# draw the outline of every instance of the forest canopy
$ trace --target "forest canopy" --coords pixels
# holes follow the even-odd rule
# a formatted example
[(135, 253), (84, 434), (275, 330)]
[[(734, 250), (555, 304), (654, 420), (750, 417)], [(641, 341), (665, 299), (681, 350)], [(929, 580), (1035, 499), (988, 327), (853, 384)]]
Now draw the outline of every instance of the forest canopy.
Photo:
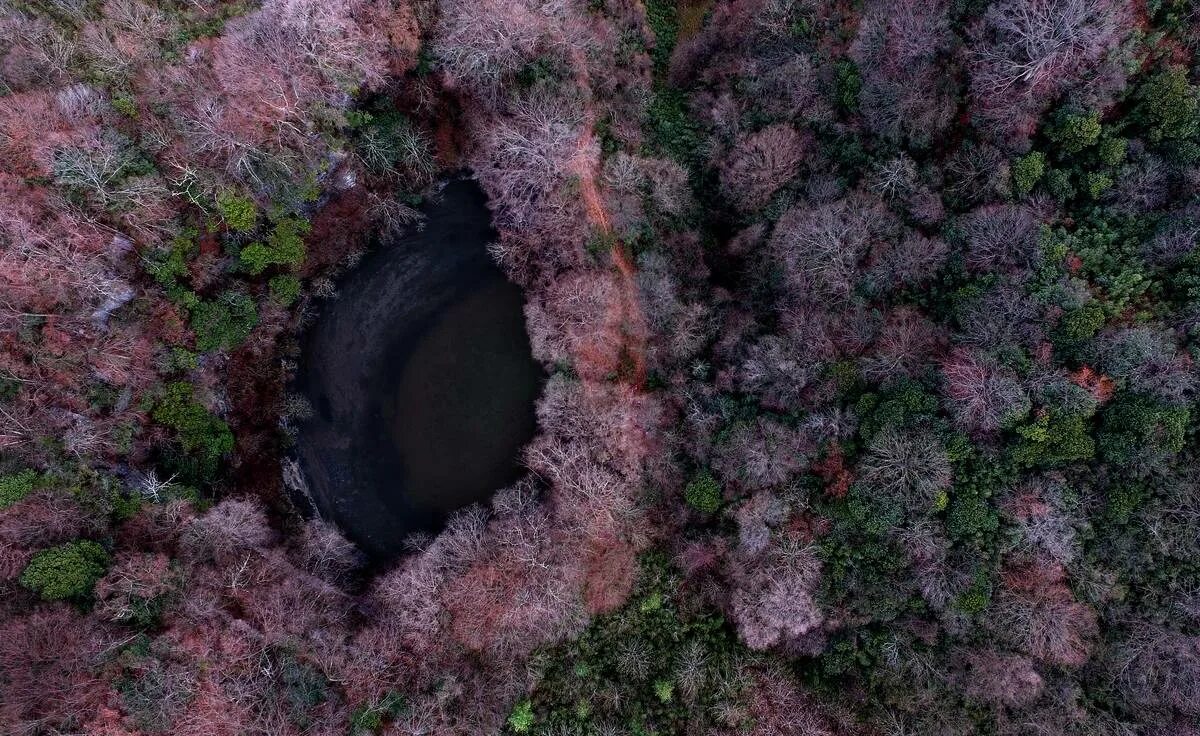
[[(114, 736), (414, 736), (418, 734), (1200, 736), (1200, 453), (1196, 445), (1200, 310), (1200, 6), (1176, 0), (0, 0), (0, 733)], [(296, 505), (303, 478), (291, 448), (313, 404), (293, 389), (303, 333), (366, 251), (420, 224), (422, 204), (452, 175), (472, 175), (487, 194), (497, 235), (490, 254), (523, 293), (529, 343), (547, 375), (521, 480), (406, 542), (410, 552), (389, 564), (367, 561), (339, 529)]]

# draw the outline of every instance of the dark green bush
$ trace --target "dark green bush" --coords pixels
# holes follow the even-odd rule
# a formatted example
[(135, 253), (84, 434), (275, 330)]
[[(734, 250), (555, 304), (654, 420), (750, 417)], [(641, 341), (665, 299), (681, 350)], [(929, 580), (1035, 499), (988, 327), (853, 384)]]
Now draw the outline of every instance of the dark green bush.
[(1056, 144), (1059, 152), (1065, 157), (1078, 153), (1095, 144), (1099, 139), (1102, 129), (1098, 112), (1066, 113), (1060, 114), (1052, 125), (1047, 129), (1046, 134), (1049, 139)]
[[(596, 617), (577, 640), (564, 642), (543, 653), (545, 665), (529, 700), (520, 702), (511, 713), (519, 717), (508, 722), (510, 730), (550, 728), (586, 729), (605, 720), (620, 725), (630, 733), (680, 733), (685, 725), (703, 724), (717, 694), (705, 689), (695, 693), (695, 699), (680, 697), (678, 676), (681, 653), (693, 652), (697, 676), (708, 679), (729, 662), (735, 642), (722, 619), (704, 610), (684, 609), (677, 604), (677, 580), (661, 554), (644, 558), (636, 587), (628, 602), (617, 611)], [(666, 688), (662, 683), (673, 686), (670, 699), (663, 699)]]
[(859, 432), (864, 439), (869, 439), (886, 426), (904, 426), (936, 415), (940, 407), (938, 399), (923, 386), (915, 381), (905, 381), (882, 393), (870, 393), (862, 395), (854, 408), (860, 418)]
[(676, 3), (666, 0), (648, 0), (645, 4), (647, 22), (655, 37), (654, 46), (650, 53), (656, 72), (661, 73), (665, 70), (675, 47), (679, 29), (678, 16)]
[(1088, 460), (1095, 456), (1096, 445), (1089, 432), (1087, 417), (1076, 414), (1065, 414), (1051, 410), (1042, 410), (1032, 423), (1016, 428), (1020, 439), (1013, 450), (1013, 458), (1020, 464), (1026, 466), (1053, 466), (1076, 461)]
[(0, 510), (10, 507), (18, 502), (34, 490), (38, 480), (38, 474), (29, 468), (15, 473), (0, 475)]
[(196, 349), (200, 352), (207, 352), (220, 349), (231, 349), (241, 344), (258, 324), (258, 312), (254, 302), (248, 295), (235, 291), (226, 291), (215, 300), (199, 300), (190, 309), (190, 325), (196, 337)]
[(1151, 460), (1166, 455), (1173, 455), (1183, 450), (1190, 411), (1185, 407), (1171, 407), (1160, 404), (1149, 398), (1137, 395), (1122, 397), (1108, 406), (1103, 413), (1098, 439), (1100, 451), (1105, 460), (1124, 466), (1134, 465), (1143, 460)]
[(693, 508), (704, 513), (713, 513), (721, 507), (723, 498), (721, 486), (711, 473), (706, 470), (701, 470), (693, 476), (684, 489), (685, 500)]
[(1042, 152), (1034, 151), (1015, 160), (1011, 167), (1014, 191), (1019, 197), (1029, 193), (1042, 178), (1046, 168), (1046, 157)]
[(310, 224), (305, 220), (294, 218), (285, 218), (275, 223), (274, 229), (265, 242), (255, 241), (242, 248), (239, 254), (239, 259), (244, 268), (252, 275), (258, 275), (271, 266), (276, 265), (295, 268), (302, 264), (306, 256), (306, 247), (302, 237), (310, 231)]
[(98, 543), (88, 540), (77, 540), (41, 551), (33, 557), (21, 575), (20, 581), (23, 586), (39, 595), (45, 600), (83, 599), (90, 596), (95, 584), (105, 573), (110, 561), (108, 553)]
[(1171, 67), (1157, 73), (1139, 87), (1134, 96), (1136, 102), (1133, 117), (1144, 129), (1148, 140), (1154, 143), (1195, 138), (1200, 131), (1200, 94), (1195, 86), (1189, 83), (1186, 69), (1182, 67)]
[(279, 274), (269, 279), (269, 287), (272, 299), (284, 306), (291, 305), (299, 296), (301, 292), (301, 282), (294, 274)]
[(693, 119), (687, 105), (687, 98), (684, 93), (673, 89), (659, 89), (653, 98), (647, 111), (647, 121), (648, 137), (652, 148), (665, 154), (687, 167), (694, 168), (700, 164), (701, 136), (699, 127)]
[(987, 496), (977, 491), (956, 491), (952, 495), (946, 517), (946, 529), (952, 539), (980, 544), (999, 528), (999, 515)]
[(531, 701), (527, 700), (523, 700), (516, 705), (507, 720), (507, 724), (512, 731), (516, 733), (526, 733), (531, 729), (535, 722), (535, 717)]
[(225, 190), (218, 194), (216, 200), (217, 207), (222, 219), (230, 229), (239, 232), (247, 232), (254, 229), (258, 218), (258, 209), (251, 198), (239, 196), (231, 191)]
[(1079, 344), (1091, 339), (1105, 323), (1105, 312), (1101, 303), (1096, 300), (1090, 300), (1075, 309), (1068, 312), (1063, 316), (1058, 327), (1058, 336), (1064, 341), (1071, 344)]
[(402, 695), (393, 691), (389, 691), (377, 701), (370, 702), (359, 707), (351, 714), (350, 725), (350, 736), (359, 736), (378, 733), (384, 724), (385, 719), (393, 719), (404, 713), (407, 709), (407, 704)]
[(179, 280), (189, 276), (188, 262), (198, 251), (196, 240), (197, 232), (193, 229), (185, 229), (181, 234), (173, 238), (168, 246), (154, 250), (144, 255), (143, 263), (147, 271), (163, 288), (170, 289), (178, 285)]
[(168, 385), (163, 396), (154, 407), (152, 416), (155, 421), (176, 431), (180, 445), (186, 454), (195, 456), (206, 471), (214, 472), (221, 458), (233, 450), (234, 438), (227, 424), (207, 411), (201, 404), (195, 401), (192, 386), (185, 382), (176, 382)]
[(1109, 488), (1106, 495), (1106, 515), (1111, 522), (1120, 525), (1127, 523), (1136, 511), (1143, 503), (1148, 495), (1145, 486), (1137, 483), (1122, 483)]
[(859, 97), (863, 84), (861, 74), (857, 65), (851, 59), (841, 59), (836, 62), (835, 69), (834, 92), (834, 100), (838, 107), (845, 112), (850, 113), (856, 112), (859, 107)]

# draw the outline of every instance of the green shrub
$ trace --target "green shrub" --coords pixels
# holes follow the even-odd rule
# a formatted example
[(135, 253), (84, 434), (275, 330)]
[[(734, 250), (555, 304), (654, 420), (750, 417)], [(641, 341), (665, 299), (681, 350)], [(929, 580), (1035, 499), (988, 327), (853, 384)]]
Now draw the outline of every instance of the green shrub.
[(1099, 139), (1102, 129), (1098, 111), (1088, 113), (1070, 113), (1060, 114), (1056, 120), (1047, 131), (1047, 137), (1057, 145), (1059, 152), (1068, 156), (1079, 152), (1095, 144)]
[(312, 711), (330, 698), (330, 683), (318, 669), (298, 658), (290, 651), (283, 651), (277, 657), (277, 665), (285, 701), (289, 709), (290, 720), (297, 725), (303, 727), (312, 726)]
[(1046, 166), (1046, 158), (1043, 152), (1034, 151), (1020, 158), (1013, 162), (1011, 169), (1014, 191), (1019, 196), (1027, 195), (1044, 175)]
[(163, 397), (155, 406), (152, 412), (153, 420), (175, 430), (184, 452), (197, 457), (206, 471), (214, 472), (221, 458), (234, 448), (234, 439), (231, 431), (226, 423), (210, 413), (199, 403), (195, 401), (192, 386), (185, 382), (176, 382), (168, 385)]
[(884, 427), (893, 426), (905, 426), (936, 415), (940, 408), (940, 401), (922, 385), (914, 381), (905, 381), (881, 394), (869, 393), (863, 395), (855, 405), (855, 410), (860, 418), (859, 431), (864, 440), (868, 440)]
[(1091, 459), (1095, 455), (1096, 443), (1090, 435), (1086, 417), (1078, 414), (1065, 414), (1051, 410), (1040, 412), (1034, 422), (1016, 429), (1020, 439), (1013, 451), (1013, 458), (1020, 464), (1027, 466), (1052, 466), (1071, 462)]
[(197, 234), (194, 229), (185, 229), (181, 234), (173, 238), (169, 246), (144, 254), (143, 263), (147, 271), (163, 288), (170, 289), (177, 286), (179, 279), (189, 276), (188, 261), (199, 250), (195, 239)]
[(535, 721), (532, 704), (530, 700), (524, 700), (517, 704), (514, 708), (507, 721), (510, 728), (517, 733), (526, 733), (531, 729)]
[(1088, 194), (1092, 199), (1096, 199), (1113, 185), (1112, 177), (1104, 173), (1095, 171), (1085, 173), (1083, 182)]
[(1096, 154), (1101, 163), (1110, 166), (1116, 166), (1122, 163), (1126, 158), (1128, 146), (1128, 142), (1126, 139), (1117, 137), (1105, 137), (1099, 143), (1097, 147)]
[(820, 600), (827, 609), (845, 610), (858, 620), (891, 621), (905, 611), (909, 604), (909, 589), (903, 581), (911, 574), (904, 553), (886, 536), (900, 521), (898, 510), (892, 513), (889, 521), (879, 523), (873, 518), (864, 521), (861, 510), (882, 509), (887, 506), (862, 503), (854, 512), (855, 518), (837, 519), (832, 533), (821, 541), (817, 549), (824, 566), (824, 574), (820, 583)]
[(105, 573), (110, 562), (109, 555), (98, 543), (88, 540), (77, 540), (39, 552), (33, 557), (21, 575), (20, 582), (26, 588), (38, 594), (45, 600), (81, 599), (90, 596), (95, 584)]
[(1139, 460), (1180, 453), (1185, 444), (1186, 430), (1190, 414), (1186, 407), (1170, 407), (1162, 405), (1147, 397), (1134, 395), (1123, 397), (1111, 404), (1104, 410), (1098, 441), (1101, 453), (1106, 460), (1124, 466), (1135, 465)]
[(351, 715), (350, 728), (350, 736), (357, 736), (368, 733), (377, 733), (382, 726), (385, 718), (393, 719), (404, 713), (408, 706), (403, 696), (394, 691), (389, 691), (381, 698), (375, 702), (368, 703), (356, 709)]
[(554, 89), (569, 75), (569, 71), (555, 58), (548, 56), (541, 56), (525, 65), (516, 75), (516, 82), (522, 89), (528, 89), (539, 86)]
[(239, 292), (227, 291), (214, 300), (198, 300), (190, 309), (190, 325), (196, 337), (196, 349), (201, 352), (207, 352), (219, 349), (231, 349), (241, 344), (258, 324), (258, 313), (253, 300), (248, 296)]
[(702, 160), (700, 128), (693, 119), (687, 105), (687, 96), (677, 89), (661, 89), (653, 97), (647, 111), (648, 138), (653, 148), (669, 156), (681, 164), (690, 168), (700, 165)]
[(685, 501), (693, 508), (704, 513), (714, 513), (721, 507), (723, 498), (721, 486), (711, 473), (705, 469), (694, 475), (684, 489)]
[(661, 679), (655, 681), (653, 685), (656, 697), (663, 703), (669, 703), (673, 700), (674, 694), (674, 685), (669, 679)]
[(294, 268), (302, 264), (306, 256), (306, 248), (302, 236), (310, 231), (310, 226), (307, 221), (295, 218), (284, 218), (276, 223), (274, 229), (265, 242), (256, 241), (244, 246), (239, 255), (240, 263), (251, 275), (258, 275), (271, 265), (278, 265)]
[(679, 28), (677, 7), (675, 2), (668, 0), (648, 0), (645, 4), (647, 23), (654, 35), (655, 39), (654, 46), (650, 53), (656, 72), (664, 72), (676, 44)]
[(23, 384), (19, 381), (0, 376), (0, 402), (5, 402), (14, 400), (20, 393)]
[(1141, 484), (1131, 483), (1124, 483), (1109, 488), (1107, 492), (1106, 514), (1109, 520), (1116, 524), (1121, 525), (1127, 523), (1132, 516), (1145, 500), (1147, 495), (1145, 487)]
[(1137, 302), (1155, 286), (1141, 257), (1142, 245), (1153, 235), (1153, 223), (1146, 218), (1114, 215), (1095, 215), (1078, 224), (1074, 232), (1066, 236), (1071, 251), (1079, 257), (1082, 267), (1080, 274), (1104, 291), (1103, 305), (1109, 317), (1118, 315)]
[(273, 277), (269, 280), (269, 287), (272, 298), (279, 304), (286, 306), (291, 304), (299, 297), (301, 290), (301, 282), (294, 274), (281, 274)]
[(1077, 191), (1071, 180), (1070, 173), (1062, 169), (1052, 169), (1046, 173), (1046, 186), (1052, 196), (1061, 202), (1065, 202), (1072, 199), (1077, 195)]
[(32, 469), (26, 469), (19, 472), (0, 476), (0, 509), (5, 509), (17, 503), (34, 490), (38, 480), (37, 474)]
[(946, 529), (952, 539), (980, 543), (999, 529), (999, 514), (984, 493), (974, 490), (968, 491), (956, 491), (953, 495), (946, 517)]
[(576, 639), (563, 642), (543, 652), (544, 666), (529, 698), (515, 707), (508, 728), (517, 733), (541, 731), (544, 726), (568, 725), (586, 733), (598, 722), (626, 723), (632, 733), (676, 733), (683, 723), (702, 725), (708, 720), (701, 713), (711, 710), (719, 696), (714, 687), (701, 690), (691, 702), (674, 689), (668, 702), (655, 682), (677, 683), (678, 662), (682, 652), (691, 652), (701, 678), (713, 677), (730, 659), (737, 643), (726, 624), (712, 612), (677, 605), (679, 578), (662, 553), (652, 553), (642, 558), (635, 588), (627, 602), (617, 610), (594, 617), (585, 631)]
[(136, 118), (138, 114), (138, 110), (136, 101), (132, 96), (126, 95), (114, 95), (111, 100), (111, 105), (115, 111), (128, 118)]
[(250, 198), (239, 196), (228, 189), (218, 194), (216, 200), (217, 207), (222, 219), (230, 229), (239, 232), (247, 232), (254, 229), (258, 218), (258, 211), (256, 205)]
[(985, 571), (981, 569), (976, 571), (971, 586), (957, 597), (953, 603), (953, 607), (961, 612), (974, 615), (982, 612), (990, 605), (992, 594), (990, 581)]
[(857, 65), (851, 59), (841, 59), (836, 62), (835, 68), (834, 93), (835, 102), (839, 108), (845, 112), (852, 113), (859, 109), (859, 97), (863, 84), (861, 75)]
[(872, 536), (881, 537), (890, 529), (900, 525), (905, 514), (899, 504), (886, 502), (871, 494), (865, 493), (861, 485), (856, 485), (848, 496), (845, 504), (846, 520), (852, 524), (856, 530)]
[(1058, 327), (1059, 336), (1070, 343), (1079, 343), (1091, 339), (1105, 323), (1105, 315), (1103, 306), (1099, 301), (1090, 300), (1079, 307), (1065, 314), (1062, 318)]
[(170, 352), (170, 369), (176, 371), (185, 372), (195, 370), (199, 364), (198, 355), (194, 352), (179, 346), (173, 346)]
[(1186, 70), (1182, 67), (1173, 67), (1159, 72), (1140, 86), (1134, 96), (1137, 103), (1133, 115), (1146, 132), (1147, 139), (1154, 144), (1167, 140), (1182, 140), (1196, 137), (1200, 129), (1200, 96), (1196, 87), (1189, 83)]

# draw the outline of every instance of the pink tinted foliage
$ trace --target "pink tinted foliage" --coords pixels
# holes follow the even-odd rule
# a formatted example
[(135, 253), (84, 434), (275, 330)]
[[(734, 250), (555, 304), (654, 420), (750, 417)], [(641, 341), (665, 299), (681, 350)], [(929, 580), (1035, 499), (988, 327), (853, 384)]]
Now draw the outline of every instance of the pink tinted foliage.
[(33, 553), (39, 549), (63, 542), (78, 536), (86, 530), (90, 524), (80, 507), (71, 499), (63, 494), (51, 492), (38, 492), (24, 499), (13, 506), (0, 512), (0, 580), (12, 580), (18, 576)]
[(202, 516), (191, 521), (181, 541), (182, 550), (187, 557), (200, 561), (211, 560), (223, 565), (229, 564), (250, 551), (267, 546), (274, 540), (274, 534), (259, 503), (250, 499), (233, 499), (222, 501)]
[(892, 310), (883, 326), (870, 354), (864, 357), (861, 364), (864, 375), (872, 379), (887, 383), (904, 377), (915, 378), (927, 370), (945, 348), (947, 337), (945, 330), (924, 317), (916, 308), (903, 306)]
[(1121, 695), (1130, 702), (1138, 706), (1156, 709), (1166, 704), (1183, 714), (1187, 721), (1200, 717), (1200, 637), (1188, 635), (1149, 621), (1134, 621), (1131, 625), (1126, 637), (1117, 643), (1108, 654), (1109, 672)]
[(1119, 45), (1132, 28), (1130, 4), (1124, 0), (1004, 0), (992, 4), (971, 30), (968, 57), (973, 111), (980, 123), (1000, 140), (1020, 141), (1032, 134), (1042, 112), (1064, 90), (1087, 77), (1109, 53)]
[(845, 299), (850, 296), (860, 274), (860, 266), (873, 241), (894, 230), (896, 224), (895, 219), (878, 199), (862, 194), (854, 194), (845, 198), (824, 204), (803, 204), (790, 209), (779, 219), (771, 238), (770, 248), (783, 266), (786, 286), (794, 297), (820, 303), (822, 299)]
[(874, 263), (870, 273), (880, 289), (892, 289), (926, 284), (934, 278), (947, 259), (949, 248), (945, 241), (937, 237), (929, 237), (917, 232), (908, 232), (899, 240), (881, 241), (873, 250)]
[(1040, 695), (1044, 687), (1044, 681), (1031, 660), (1024, 656), (992, 650), (971, 651), (966, 657), (966, 671), (963, 677), (964, 693), (972, 699), (991, 704), (1018, 707), (1030, 703)]
[(584, 598), (589, 615), (595, 615), (610, 612), (622, 605), (627, 599), (637, 575), (638, 566), (635, 548), (626, 541), (618, 539), (600, 539), (591, 544), (586, 562)]
[(1017, 376), (970, 349), (956, 348), (942, 366), (942, 372), (945, 380), (944, 391), (947, 406), (960, 426), (974, 432), (995, 432), (1006, 423), (1022, 416), (1030, 410), (1031, 403)]
[(569, 566), (555, 562), (545, 517), (538, 512), (525, 517), (498, 520), (494, 532), (507, 542), (485, 550), (466, 572), (449, 583), (442, 601), (452, 616), (451, 631), (458, 642), (472, 650), (517, 653), (528, 652), (540, 644), (577, 629), (581, 607), (579, 575)]
[(721, 182), (727, 196), (745, 212), (761, 208), (777, 190), (796, 176), (807, 154), (810, 143), (790, 125), (775, 124), (739, 140), (725, 160), (720, 172)]
[(756, 490), (782, 484), (794, 473), (803, 469), (818, 449), (816, 440), (802, 429), (791, 427), (766, 417), (759, 417), (754, 422), (737, 426), (718, 447), (713, 462), (713, 468), (724, 481), (748, 490)]
[(576, 174), (576, 162), (583, 157), (594, 158), (597, 151), (581, 146), (580, 127), (584, 118), (572, 103), (543, 94), (516, 101), (507, 115), (490, 121), (480, 138), (471, 162), (489, 196), (498, 228), (517, 237), (512, 243), (503, 237), (495, 253), (503, 265), (519, 279), (530, 279), (544, 271), (581, 264), (581, 246), (586, 242), (587, 232), (579, 202), (566, 191), (569, 179)]
[(362, 553), (331, 523), (316, 517), (306, 523), (300, 537), (299, 558), (302, 567), (312, 574), (333, 583), (345, 582), (361, 567), (364, 561)]
[(941, 1), (903, 0), (892, 2), (883, 0), (867, 4), (851, 52), (862, 74), (863, 86), (860, 95), (861, 112), (873, 132), (894, 140), (904, 138), (919, 146), (929, 145), (952, 121), (955, 109), (955, 86), (946, 61), (938, 57), (951, 49), (953, 40), (946, 3)]
[(781, 667), (763, 667), (743, 674), (747, 683), (745, 708), (720, 708), (717, 712), (720, 724), (726, 728), (716, 732), (721, 735), (744, 734), (748, 736), (834, 736), (839, 733), (853, 733), (853, 731), (840, 731), (814, 698), (801, 690), (791, 674)]
[(578, 271), (561, 277), (538, 298), (532, 299), (526, 307), (526, 314), (534, 356), (545, 363), (573, 363), (582, 377), (600, 380), (617, 370), (622, 337), (619, 316), (611, 307), (618, 298), (617, 285), (609, 275), (592, 271)]
[(924, 514), (934, 507), (938, 495), (949, 488), (953, 479), (952, 467), (943, 443), (932, 431), (922, 428), (901, 429), (889, 425), (873, 436), (858, 466), (859, 475), (863, 484), (874, 493), (897, 502), (914, 514)]
[(994, 205), (980, 208), (961, 218), (958, 227), (967, 249), (966, 264), (970, 269), (982, 271), (1025, 268), (1033, 266), (1040, 254), (1038, 239), (1038, 222), (1033, 211), (1028, 208), (1017, 205)]
[(1068, 667), (1079, 667), (1088, 661), (1098, 629), (1097, 614), (1092, 608), (1076, 600), (1067, 583), (1066, 574), (1061, 565), (1034, 560), (1016, 564), (1006, 569), (1002, 576), (1003, 583), (995, 598), (989, 623), (999, 635), (1027, 654), (1043, 662)]
[(105, 645), (105, 634), (90, 617), (81, 616), (65, 605), (41, 608), (24, 616), (14, 617), (0, 623), (0, 682), (4, 683), (3, 696), (0, 700), (0, 731), (16, 734), (30, 734), (39, 732), (46, 727), (68, 728), (91, 714), (105, 695), (105, 689), (96, 678), (97, 659)]
[(481, 96), (490, 97), (498, 93), (500, 83), (507, 77), (514, 74), (540, 54), (566, 54), (573, 39), (565, 35), (563, 26), (568, 16), (565, 5), (544, 6), (522, 0), (460, 0), (446, 3), (441, 12), (442, 27), (434, 52), (453, 79)]
[(173, 583), (169, 560), (164, 554), (126, 553), (121, 555), (107, 573), (96, 585), (95, 594), (98, 601), (97, 612), (106, 619), (119, 622), (129, 620), (135, 616), (135, 606), (163, 595), (172, 589)]
[(266, 642), (287, 643), (321, 638), (328, 632), (345, 630), (348, 602), (346, 595), (328, 583), (293, 567), (280, 549), (272, 549), (267, 554), (247, 558), (245, 562), (233, 565), (225, 571), (226, 586), (225, 594), (239, 601), (247, 619), (255, 625)]
[(752, 649), (766, 649), (793, 641), (819, 628), (825, 618), (815, 599), (816, 589), (820, 579), (821, 565), (813, 547), (800, 544), (782, 528), (788, 517), (788, 507), (770, 492), (760, 492), (738, 507), (739, 543), (735, 553), (726, 556), (727, 576), (732, 583), (728, 605), (741, 639)]

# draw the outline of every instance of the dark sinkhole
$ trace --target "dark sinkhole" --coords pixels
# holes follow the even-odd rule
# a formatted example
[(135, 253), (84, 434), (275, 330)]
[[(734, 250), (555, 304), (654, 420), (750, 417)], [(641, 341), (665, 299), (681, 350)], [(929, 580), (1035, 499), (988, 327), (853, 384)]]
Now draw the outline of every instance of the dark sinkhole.
[(425, 228), (376, 250), (339, 284), (339, 298), (328, 303), (304, 342), (297, 389), (314, 403), (315, 416), (300, 429), (298, 450), (314, 505), (375, 559), (389, 559), (403, 551), (404, 538), (414, 531), (436, 531), (450, 512), (488, 497), (520, 476), (519, 452), (535, 431), (534, 405), (543, 376), (532, 355), (524, 321), (522, 293), (500, 271), (485, 248), (495, 237), (483, 192), (475, 181), (460, 179), (447, 183), (439, 199), (425, 208)]

